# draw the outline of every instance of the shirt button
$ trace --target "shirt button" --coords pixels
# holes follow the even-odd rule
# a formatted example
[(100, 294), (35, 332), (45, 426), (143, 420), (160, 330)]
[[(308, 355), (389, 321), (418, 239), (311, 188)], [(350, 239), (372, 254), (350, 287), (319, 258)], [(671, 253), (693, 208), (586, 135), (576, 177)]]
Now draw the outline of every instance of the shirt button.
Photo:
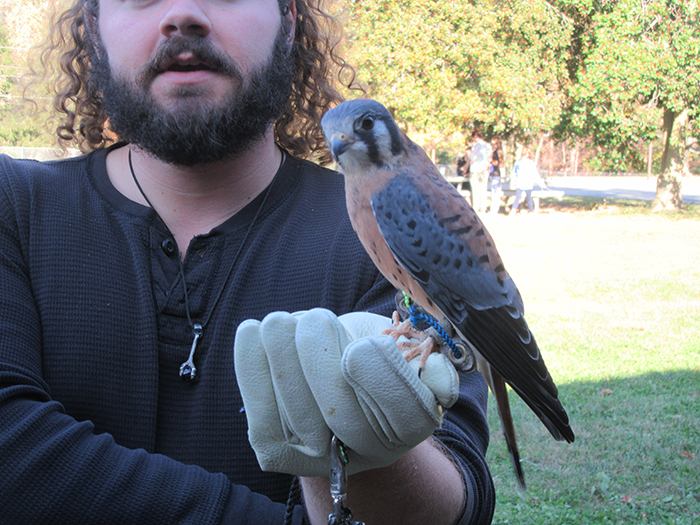
[(176, 248), (175, 244), (173, 240), (168, 238), (169, 239), (165, 239), (162, 243), (161, 246), (163, 250), (166, 255), (171, 256), (175, 254)]

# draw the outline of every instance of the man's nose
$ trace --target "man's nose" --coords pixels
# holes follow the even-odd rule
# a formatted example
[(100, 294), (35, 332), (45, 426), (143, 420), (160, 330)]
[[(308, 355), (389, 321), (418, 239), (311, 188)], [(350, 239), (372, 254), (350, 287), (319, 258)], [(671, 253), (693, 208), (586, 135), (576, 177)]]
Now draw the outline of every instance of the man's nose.
[(164, 15), (160, 24), (160, 30), (163, 35), (167, 37), (179, 35), (182, 36), (189, 36), (193, 35), (205, 37), (211, 32), (211, 22), (206, 12), (202, 7), (200, 2), (193, 0), (173, 0), (168, 7), (167, 11)]

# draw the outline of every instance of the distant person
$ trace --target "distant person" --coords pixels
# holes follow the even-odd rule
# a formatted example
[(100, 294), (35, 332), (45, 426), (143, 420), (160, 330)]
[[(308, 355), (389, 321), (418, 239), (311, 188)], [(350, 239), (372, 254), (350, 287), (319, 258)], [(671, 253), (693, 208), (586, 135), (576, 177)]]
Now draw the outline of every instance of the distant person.
[(534, 213), (534, 207), (532, 197), (532, 192), (535, 185), (543, 188), (547, 188), (546, 184), (539, 173), (535, 163), (532, 159), (532, 150), (528, 147), (524, 147), (521, 154), (521, 158), (515, 163), (511, 184), (515, 183), (516, 192), (515, 201), (510, 212), (510, 216), (514, 216), (517, 213), (523, 192), (525, 193), (528, 205), (529, 213)]
[(491, 195), (491, 205), (490, 212), (494, 215), (498, 213), (500, 207), (502, 191), (502, 175), (500, 166), (504, 158), (503, 151), (501, 145), (501, 141), (499, 137), (495, 136), (491, 140), (492, 151), (489, 169), (489, 180)]
[(491, 145), (483, 140), (480, 131), (475, 129), (472, 134), (472, 146), (469, 154), (470, 166), (470, 179), (472, 191), (472, 206), (478, 212), (482, 212), (486, 211), (487, 205), (486, 203), (487, 199), (488, 179), (489, 175), (488, 171), (490, 166), (492, 149)]
[(461, 184), (461, 190), (464, 191), (465, 190), (469, 192), (469, 197), (470, 205), (472, 202), (472, 190), (470, 180), (470, 165), (469, 154), (471, 150), (470, 148), (467, 148), (464, 154), (457, 159), (456, 170), (457, 176), (465, 179)]

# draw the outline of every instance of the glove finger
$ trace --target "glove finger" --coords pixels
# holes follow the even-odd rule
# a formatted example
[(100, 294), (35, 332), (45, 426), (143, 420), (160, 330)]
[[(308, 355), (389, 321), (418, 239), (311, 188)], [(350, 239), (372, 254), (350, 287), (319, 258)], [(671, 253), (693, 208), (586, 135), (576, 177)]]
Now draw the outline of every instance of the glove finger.
[[(427, 359), (424, 367), (421, 372), (420, 379), (432, 392), (440, 405), (445, 408), (449, 408), (455, 404), (458, 399), (459, 393), (459, 376), (455, 368), (447, 357), (440, 353), (431, 353)], [(419, 355), (408, 363), (417, 376), (419, 370), (421, 357)]]
[[(377, 336), (364, 338), (354, 342), (346, 348), (342, 358), (341, 369), (346, 380), (353, 388), (361, 402), (363, 409), (374, 429), (376, 438), (380, 441), (385, 450), (414, 446), (426, 439), (440, 423), (442, 412), (432, 391), (420, 381), (416, 373), (405, 360), (391, 336)], [(372, 450), (355, 449), (363, 455), (371, 454)]]
[(268, 362), (259, 331), (260, 321), (248, 320), (240, 324), (236, 333), (234, 345), (234, 366), (238, 385), (244, 404), (248, 427), (249, 440), (256, 454), (259, 464), (263, 470), (268, 470), (272, 461), (280, 454), (280, 447), (286, 440), (278, 410)]
[(309, 457), (322, 457), (329, 453), (331, 435), (309, 386), (305, 379), (298, 356), (295, 335), (297, 324), (297, 317), (285, 312), (274, 312), (265, 317), (260, 327), (260, 334), (270, 368), (271, 379), (284, 434), (287, 443)]
[(332, 312), (322, 309), (313, 309), (298, 320), (296, 339), (301, 365), (306, 379), (326, 422), (333, 433), (353, 450), (367, 450), (376, 439), (352, 388), (345, 380), (341, 371), (341, 353), (350, 341), (347, 331)]
[(344, 314), (338, 317), (338, 319), (348, 333), (351, 340), (356, 340), (366, 336), (370, 336), (379, 334), (392, 327), (393, 322), (390, 318), (376, 314), (364, 312), (351, 312), (353, 313)]

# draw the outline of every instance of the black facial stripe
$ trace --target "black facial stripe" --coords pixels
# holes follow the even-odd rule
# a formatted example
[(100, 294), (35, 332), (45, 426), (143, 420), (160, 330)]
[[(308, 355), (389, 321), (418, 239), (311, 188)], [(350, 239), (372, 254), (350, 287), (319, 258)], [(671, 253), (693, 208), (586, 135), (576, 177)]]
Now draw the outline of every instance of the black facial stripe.
[(401, 137), (398, 127), (393, 119), (383, 119), (390, 134), (391, 140), (391, 150), (393, 155), (397, 155), (400, 154), (403, 148)]
[(374, 134), (373, 130), (362, 134), (363, 140), (367, 146), (369, 159), (374, 165), (379, 166), (382, 164), (380, 153), (375, 134)]

